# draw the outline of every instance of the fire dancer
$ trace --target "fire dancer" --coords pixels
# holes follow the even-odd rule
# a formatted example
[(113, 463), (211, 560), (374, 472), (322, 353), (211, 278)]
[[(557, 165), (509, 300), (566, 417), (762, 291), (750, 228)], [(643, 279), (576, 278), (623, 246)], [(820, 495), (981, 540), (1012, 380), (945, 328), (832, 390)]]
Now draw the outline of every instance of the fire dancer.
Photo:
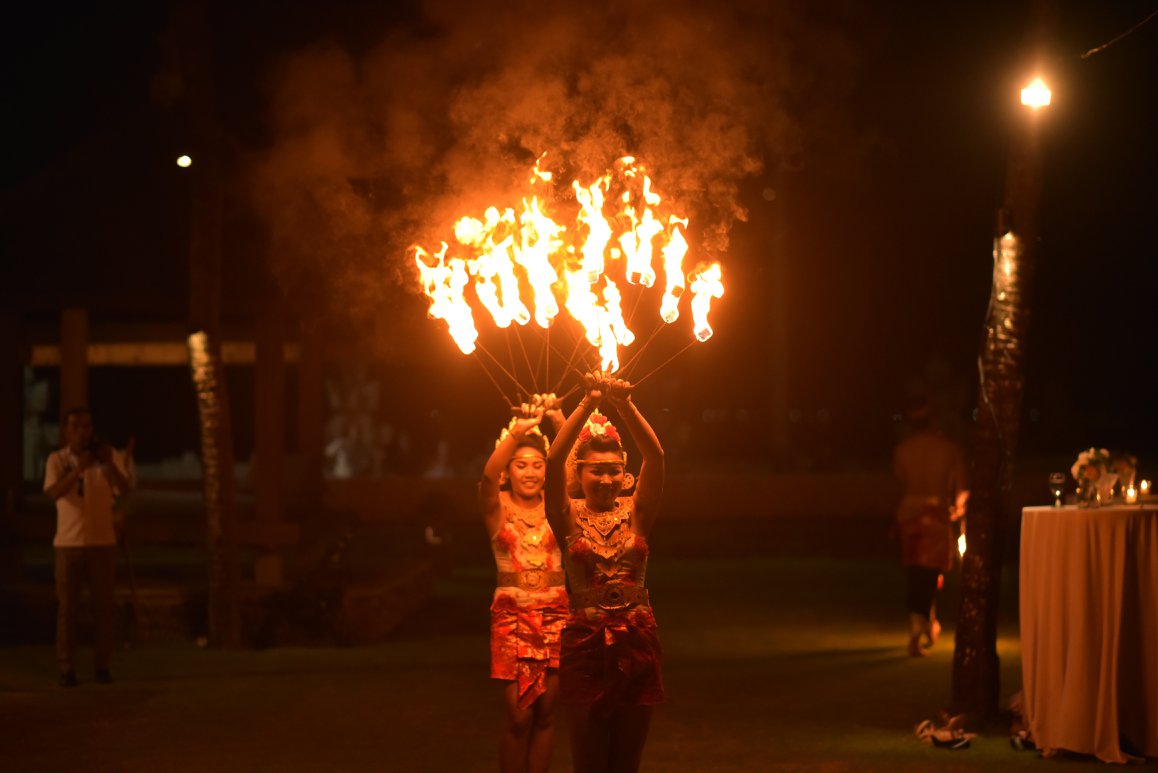
[(933, 427), (931, 406), (926, 397), (918, 397), (907, 411), (907, 418), (915, 431), (897, 446), (894, 453), (894, 470), (905, 491), (897, 511), (897, 526), (901, 541), (902, 562), (906, 569), (908, 610), (910, 619), (908, 653), (912, 657), (922, 657), (924, 648), (931, 647), (939, 637), (940, 627), (935, 615), (936, 595), (942, 581), (942, 573), (952, 568), (954, 546), (953, 522), (964, 516), (969, 493), (967, 489), (964, 455), (957, 444)]
[(563, 418), (554, 395), (536, 396), (531, 403), (522, 405), (485, 465), (479, 489), (481, 507), (498, 570), (498, 581), (491, 608), (491, 678), (502, 680), (507, 722), (500, 745), (500, 769), (505, 772), (548, 770), (553, 738), (553, 722), (558, 694), (559, 643), (568, 608), (559, 548), (544, 516), (543, 493), (546, 469), (547, 441), (538, 427), (545, 416), (558, 430)]
[[(638, 771), (654, 706), (664, 699), (657, 628), (644, 584), (650, 530), (658, 513), (664, 477), (664, 454), (658, 438), (630, 398), (631, 384), (599, 373), (586, 377), (586, 395), (562, 426), (548, 455), (546, 513), (555, 534), (565, 538), (565, 561), (571, 592), (571, 614), (563, 633), (560, 672), (560, 699), (569, 712), (574, 769), (578, 772)], [(620, 496), (632, 484), (625, 470), (626, 456), (617, 428), (595, 408), (609, 405), (627, 427), (643, 458), (635, 495)], [(575, 473), (569, 484), (565, 477), (569, 450)]]

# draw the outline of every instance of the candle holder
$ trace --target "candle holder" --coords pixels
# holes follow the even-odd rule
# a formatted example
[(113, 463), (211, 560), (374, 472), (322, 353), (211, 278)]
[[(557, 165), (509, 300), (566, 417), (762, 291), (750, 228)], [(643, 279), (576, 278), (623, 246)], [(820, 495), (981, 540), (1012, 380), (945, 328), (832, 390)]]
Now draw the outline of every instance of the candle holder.
[(1139, 482), (1139, 494), (1143, 497), (1148, 496), (1151, 492), (1151, 481), (1147, 479), (1144, 479)]
[(1126, 504), (1136, 504), (1138, 501), (1138, 489), (1131, 485), (1126, 485), (1123, 490), (1123, 494)]

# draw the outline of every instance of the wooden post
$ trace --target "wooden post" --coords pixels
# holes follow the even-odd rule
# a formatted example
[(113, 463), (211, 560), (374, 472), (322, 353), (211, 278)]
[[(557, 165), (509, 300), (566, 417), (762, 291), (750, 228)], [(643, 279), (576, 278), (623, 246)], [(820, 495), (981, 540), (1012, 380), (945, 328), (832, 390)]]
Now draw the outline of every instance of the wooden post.
[(774, 242), (768, 256), (768, 277), (766, 282), (769, 322), (768, 331), (771, 361), (771, 379), (769, 396), (770, 416), (770, 442), (776, 466), (784, 465), (789, 460), (791, 441), (789, 434), (789, 355), (790, 337), (788, 329), (788, 288), (790, 261), (787, 256), (791, 246), (791, 218), (787, 209), (791, 196), (784, 196), (776, 201)]
[(0, 498), (0, 580), (18, 581), (22, 573), (22, 555), (11, 532), (12, 523), (19, 510), (23, 481), (23, 412), (24, 408), (19, 326), (14, 314), (0, 314)]
[(60, 409), (62, 420), (65, 413), (70, 409), (88, 405), (88, 364), (87, 353), (89, 341), (89, 317), (86, 309), (70, 308), (63, 311), (61, 317), (60, 340)]
[(284, 332), (280, 306), (272, 301), (260, 304), (255, 327), (256, 331), (255, 380), (256, 437), (255, 506), (258, 519), (264, 522), (273, 522), (281, 519), (283, 506), (283, 493), (282, 488), (285, 452), (285, 391)]
[(301, 467), (299, 475), (299, 496), (303, 506), (312, 517), (322, 507), (324, 468), (324, 437), (326, 406), (321, 342), (314, 331), (303, 329), (301, 333), (298, 372), (297, 438)]
[[(284, 329), (280, 304), (271, 299), (258, 305), (255, 327), (255, 390), (256, 432), (254, 486), (256, 516), (260, 525), (273, 525), (282, 519), (284, 505), (283, 486), (285, 463), (285, 390)], [(254, 559), (254, 579), (260, 586), (277, 587), (284, 583), (284, 559), (275, 549), (261, 551)]]

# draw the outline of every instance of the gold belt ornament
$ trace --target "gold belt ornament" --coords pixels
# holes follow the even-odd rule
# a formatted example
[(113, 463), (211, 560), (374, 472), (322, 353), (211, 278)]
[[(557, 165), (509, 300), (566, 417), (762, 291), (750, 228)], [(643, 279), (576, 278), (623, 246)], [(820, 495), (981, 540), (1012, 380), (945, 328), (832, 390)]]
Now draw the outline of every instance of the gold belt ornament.
[(517, 587), (526, 591), (536, 591), (564, 585), (565, 573), (561, 570), (549, 570), (530, 569), (518, 571), (499, 571), (497, 577), (497, 585), (501, 587)]
[(649, 605), (649, 597), (647, 589), (641, 586), (628, 584), (618, 581), (612, 581), (601, 585), (574, 591), (569, 595), (572, 608), (597, 607), (606, 610), (617, 610), (639, 605)]

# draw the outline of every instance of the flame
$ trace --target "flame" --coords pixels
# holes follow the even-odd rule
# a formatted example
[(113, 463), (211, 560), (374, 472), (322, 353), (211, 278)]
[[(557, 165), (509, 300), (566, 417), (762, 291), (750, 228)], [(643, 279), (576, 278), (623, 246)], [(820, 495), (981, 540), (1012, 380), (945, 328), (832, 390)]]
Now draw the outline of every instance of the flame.
[[(447, 321), (450, 334), (463, 353), (468, 354), (474, 351), (478, 333), (474, 326), (472, 309), (462, 293), (469, 280), (464, 260), (458, 259), (444, 259), (449, 246), (444, 242), (440, 251), (432, 256), (420, 247), (415, 247), (417, 264), (425, 293), (431, 300), (429, 316)], [(434, 257), (438, 262), (433, 266), (428, 266), (424, 259)]]
[[(475, 259), (467, 262), (469, 273), (476, 278), (476, 292), (480, 300), (491, 314), (497, 326), (505, 328), (515, 321), (524, 326), (530, 319), (530, 313), (520, 299), (518, 280), (515, 275), (512, 261), (514, 213), (509, 209), (500, 214), (497, 208), (491, 207), (485, 212), (486, 222), (481, 222), (470, 217), (462, 218), (455, 226), (456, 239), (462, 244), (478, 248), (480, 254)], [(495, 241), (496, 237), (501, 237), (500, 241)]]
[(536, 324), (545, 329), (560, 311), (551, 287), (560, 279), (555, 269), (551, 264), (550, 257), (561, 245), (560, 235), (565, 229), (542, 212), (537, 197), (532, 197), (529, 202), (524, 199), (524, 210), (520, 217), (523, 249), (516, 253), (516, 261), (526, 272), (528, 282), (532, 289)]
[(532, 186), (536, 181), (549, 182), (553, 179), (553, 173), (548, 170), (541, 169), (540, 164), (543, 161), (547, 154), (544, 152), (537, 158), (532, 171), (532, 176), (530, 179)]
[(665, 323), (673, 323), (679, 316), (678, 304), (685, 287), (682, 263), (688, 249), (687, 243), (678, 227), (680, 225), (687, 227), (687, 220), (673, 217), (671, 223), (673, 229), (669, 243), (662, 248), (666, 281), (666, 287), (661, 303), (661, 317)]
[(588, 282), (594, 284), (602, 274), (605, 266), (604, 253), (612, 235), (612, 228), (602, 214), (605, 186), (609, 181), (609, 176), (605, 176), (589, 187), (583, 187), (576, 180), (573, 184), (576, 200), (580, 207), (578, 222), (588, 227), (588, 236), (581, 249), (583, 257), (582, 264)]
[(702, 342), (706, 341), (713, 335), (713, 331), (707, 320), (707, 316), (710, 310), (711, 299), (722, 297), (723, 289), (721, 269), (719, 263), (712, 263), (697, 274), (693, 279), (690, 286), (693, 296), (691, 303), (695, 337)]
[[(534, 193), (523, 196), (519, 210), (489, 206), (480, 217), (464, 216), (455, 221), (453, 240), (432, 253), (420, 246), (412, 246), (422, 288), (429, 300), (429, 316), (446, 322), (451, 336), (464, 354), (474, 352), (478, 335), (474, 320), (474, 305), (481, 306), (500, 329), (533, 321), (541, 328), (548, 328), (563, 309), (582, 326), (586, 341), (598, 351), (603, 371), (614, 372), (619, 368), (621, 349), (637, 340), (622, 312), (622, 285), (636, 286), (640, 293), (655, 285), (662, 271), (663, 292), (657, 313), (667, 325), (677, 321), (686, 283), (690, 282), (694, 335), (703, 342), (713, 335), (707, 320), (711, 299), (722, 297), (721, 268), (716, 262), (685, 276), (688, 219), (673, 211), (656, 190), (645, 168), (629, 155), (619, 159), (609, 172), (590, 182), (572, 181), (564, 187), (545, 166), (545, 153), (536, 160), (527, 180)], [(554, 210), (568, 192), (574, 200), (559, 205), (575, 207), (570, 221)], [(473, 287), (476, 304), (468, 299), (467, 287)], [(662, 258), (659, 271), (654, 264), (657, 252)]]
[(959, 556), (963, 556), (965, 554), (967, 545), (966, 541), (966, 537), (963, 531), (959, 536), (957, 540), (957, 547)]

